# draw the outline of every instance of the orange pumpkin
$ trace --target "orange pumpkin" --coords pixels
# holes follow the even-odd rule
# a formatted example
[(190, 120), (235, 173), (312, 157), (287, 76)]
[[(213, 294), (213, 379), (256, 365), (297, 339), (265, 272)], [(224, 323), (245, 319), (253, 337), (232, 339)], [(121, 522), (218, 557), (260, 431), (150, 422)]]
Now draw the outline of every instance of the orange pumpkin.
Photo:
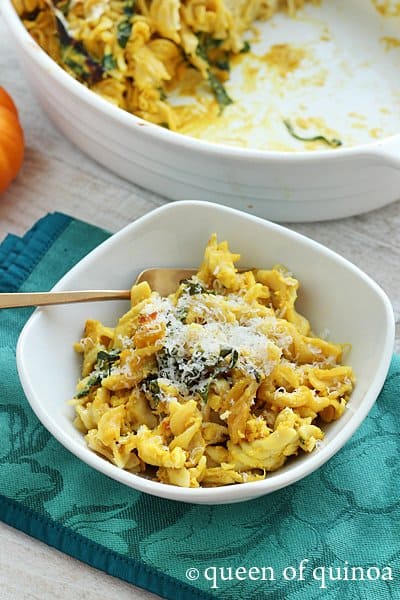
[(0, 86), (0, 193), (4, 191), (15, 177), (19, 171), (23, 161), (24, 151), (24, 137), (22, 128), (19, 121), (17, 109), (12, 99), (4, 89)]

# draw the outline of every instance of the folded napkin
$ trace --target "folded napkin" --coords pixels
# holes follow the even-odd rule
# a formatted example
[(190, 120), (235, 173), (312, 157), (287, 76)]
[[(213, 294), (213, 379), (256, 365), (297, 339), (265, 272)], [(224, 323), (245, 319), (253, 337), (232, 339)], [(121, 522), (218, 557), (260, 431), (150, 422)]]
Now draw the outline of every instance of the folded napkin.
[[(292, 486), (253, 501), (225, 506), (200, 506), (164, 500), (137, 492), (110, 479), (86, 465), (61, 446), (43, 427), (31, 410), (22, 391), (16, 370), (15, 349), (18, 336), (32, 309), (0, 310), (0, 517), (7, 523), (93, 566), (172, 600), (222, 598), (230, 600), (274, 598), (292, 600), (331, 598), (390, 599), (398, 595), (400, 543), (400, 413), (398, 404), (400, 387), (400, 357), (394, 356), (385, 386), (375, 406), (358, 431), (340, 452), (316, 472)], [(109, 233), (56, 212), (42, 219), (22, 238), (9, 235), (0, 247), (0, 291), (28, 291), (49, 289), (65, 272), (90, 250), (108, 237)]]

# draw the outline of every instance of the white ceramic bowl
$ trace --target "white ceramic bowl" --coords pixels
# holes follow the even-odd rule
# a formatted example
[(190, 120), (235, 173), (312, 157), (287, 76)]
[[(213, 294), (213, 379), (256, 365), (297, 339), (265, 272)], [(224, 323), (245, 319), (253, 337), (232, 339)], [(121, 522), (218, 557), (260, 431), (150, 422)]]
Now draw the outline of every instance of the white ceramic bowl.
[[(368, 128), (393, 134), (400, 131), (399, 50), (394, 47), (385, 53), (384, 40), (395, 40), (400, 18), (382, 18), (372, 1), (346, 0), (323, 2), (320, 8), (307, 5), (309, 20), (301, 18), (294, 20), (279, 14), (272, 23), (264, 24), (268, 43), (294, 42), (312, 49), (313, 54), (306, 64), (311, 84), (302, 87), (301, 70), (296, 84), (288, 95), (280, 87), (276, 94), (277, 116), (272, 125), (279, 139), (289, 139), (281, 120), (284, 114), (300, 114), (305, 104), (313, 115), (321, 116), (347, 139), (356, 141), (355, 147), (332, 150), (289, 152), (255, 150), (210, 143), (172, 132), (144, 121), (112, 105), (76, 81), (47, 56), (28, 34), (15, 12), (10, 0), (3, 0), (1, 8), (27, 79), (43, 108), (65, 136), (101, 164), (127, 179), (171, 199), (199, 198), (228, 205), (277, 221), (312, 221), (337, 218), (362, 213), (384, 205), (400, 197), (400, 135), (377, 141), (367, 133)], [(272, 97), (270, 87), (261, 85), (252, 106), (246, 108), (259, 116)], [(239, 83), (233, 84), (233, 95), (247, 97)], [(311, 82), (324, 77), (324, 86)], [(254, 131), (263, 136), (263, 123)], [(325, 35), (329, 26), (331, 41)]]
[(316, 333), (328, 329), (332, 341), (352, 343), (352, 349), (346, 361), (355, 371), (357, 384), (344, 415), (337, 421), (326, 427), (326, 437), (321, 449), (298, 457), (262, 481), (217, 488), (185, 489), (152, 481), (118, 468), (88, 449), (82, 434), (73, 427), (73, 408), (66, 403), (73, 396), (80, 369), (80, 360), (71, 347), (80, 338), (85, 320), (90, 317), (112, 325), (127, 308), (127, 303), (122, 301), (70, 305), (37, 309), (24, 327), (17, 348), (18, 369), (25, 392), (33, 409), (46, 428), (67, 448), (82, 460), (103, 473), (131, 487), (161, 497), (188, 502), (213, 504), (235, 502), (258, 497), (293, 483), (317, 469), (340, 449), (361, 423), (374, 403), (382, 386), (390, 364), (394, 337), (394, 319), (390, 302), (384, 293), (369, 277), (343, 258), (313, 241), (294, 232), (256, 217), (214, 204), (199, 202), (179, 202), (166, 205), (132, 223), (103, 243), (80, 262), (55, 286), (56, 290), (83, 289), (127, 289), (142, 269), (152, 266), (195, 266), (200, 263), (206, 242), (214, 230), (221, 240), (228, 239), (232, 250), (241, 252), (243, 266), (266, 267), (279, 263), (286, 265), (302, 283), (298, 307), (309, 318)]

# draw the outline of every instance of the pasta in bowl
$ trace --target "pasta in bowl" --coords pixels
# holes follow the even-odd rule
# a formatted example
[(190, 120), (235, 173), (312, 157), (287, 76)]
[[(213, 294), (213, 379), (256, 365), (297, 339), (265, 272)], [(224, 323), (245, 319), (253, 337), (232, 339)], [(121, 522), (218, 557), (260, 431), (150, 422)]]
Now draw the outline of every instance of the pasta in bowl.
[(324, 437), (323, 424), (341, 418), (355, 382), (352, 367), (341, 365), (344, 346), (326, 341), (313, 335), (308, 320), (296, 311), (295, 304), (299, 283), (283, 266), (239, 272), (234, 265), (241, 257), (231, 252), (226, 241), (218, 243), (215, 233), (209, 241), (198, 273), (190, 279), (182, 281), (174, 294), (163, 298), (145, 282), (132, 286), (131, 307), (112, 328), (92, 319), (86, 321), (84, 336), (74, 347), (83, 357), (82, 374), (73, 403), (76, 411), (75, 426), (83, 432), (89, 447), (121, 468), (181, 487), (218, 486), (262, 480), (300, 452), (312, 452)]
[[(101, 473), (131, 488), (166, 499), (203, 504), (232, 503), (256, 498), (292, 484), (317, 470), (336, 454), (360, 426), (377, 398), (389, 368), (393, 349), (394, 319), (390, 300), (372, 279), (336, 253), (289, 229), (233, 209), (206, 202), (183, 201), (167, 204), (136, 220), (98, 246), (69, 271), (55, 286), (54, 291), (81, 289), (127, 289), (143, 269), (151, 267), (191, 267), (199, 263), (212, 226), (222, 240), (229, 240), (233, 250), (241, 250), (243, 259), (237, 263), (242, 289), (246, 288), (240, 271), (249, 265), (255, 268), (247, 277), (264, 272), (264, 279), (251, 285), (243, 298), (260, 308), (246, 339), (213, 337), (214, 351), (210, 354), (202, 388), (211, 377), (206, 403), (217, 402), (232, 383), (242, 380), (264, 388), (262, 402), (274, 401), (271, 412), (281, 412), (282, 388), (265, 389), (265, 380), (258, 383), (254, 370), (247, 374), (241, 367), (254, 362), (255, 371), (263, 370), (256, 351), (257, 321), (261, 327), (268, 309), (273, 309), (277, 321), (285, 319), (294, 339), (311, 343), (315, 353), (310, 353), (308, 364), (324, 359), (317, 349), (318, 343), (327, 356), (336, 356), (339, 364), (344, 348), (323, 340), (319, 343), (306, 331), (307, 324), (297, 313), (309, 319), (315, 332), (329, 331), (329, 339), (352, 344), (342, 363), (353, 369), (347, 373), (352, 384), (352, 370), (358, 380), (345, 407), (350, 391), (333, 403), (336, 415), (317, 405), (327, 422), (323, 424), (322, 415), (308, 426), (321, 428), (325, 437), (319, 441), (314, 428), (315, 448), (311, 451), (301, 449), (274, 471), (268, 471), (264, 479), (229, 485), (200, 483), (199, 487), (186, 487), (160, 482), (155, 472), (172, 467), (151, 465), (140, 459), (136, 448), (132, 448), (146, 470), (120, 468), (112, 460), (120, 420), (110, 432), (108, 457), (89, 448), (84, 434), (93, 429), (97, 431), (101, 410), (118, 409), (118, 400), (125, 406), (129, 388), (113, 391), (101, 386), (106, 396), (114, 397), (114, 407), (110, 402), (93, 404), (93, 422), (84, 395), (70, 402), (74, 395), (81, 393), (89, 382), (76, 383), (92, 374), (106, 382), (101, 371), (126, 370), (121, 363), (124, 351), (127, 360), (126, 336), (136, 335), (137, 346), (145, 355), (144, 335), (152, 320), (149, 301), (169, 306), (167, 299), (159, 299), (147, 291), (141, 300), (138, 288), (134, 293), (134, 307), (130, 308), (126, 301), (103, 302), (85, 303), (47, 307), (36, 310), (26, 324), (18, 341), (17, 352), (18, 370), (27, 399), (39, 419), (55, 438), (76, 457)], [(142, 374), (146, 384), (140, 395), (144, 407), (130, 402), (129, 407), (136, 412), (131, 439), (137, 434), (143, 414), (150, 419), (141, 430), (143, 436), (152, 436), (164, 416), (156, 412), (168, 403), (157, 404), (157, 388), (150, 376), (155, 375), (161, 392), (165, 382), (159, 379), (154, 347), (148, 351), (153, 355)], [(198, 395), (188, 397), (184, 408), (194, 410), (190, 418), (195, 428), (207, 422), (220, 426), (208, 430), (214, 437), (201, 433), (205, 443), (190, 458), (200, 460), (208, 448), (228, 445), (228, 424), (230, 406), (213, 409), (215, 416), (202, 415), (206, 402)], [(229, 322), (240, 319), (244, 327), (246, 318), (235, 288), (226, 296), (216, 283), (212, 293), (187, 295), (189, 303), (203, 299), (206, 307), (219, 300), (231, 303)], [(140, 310), (144, 310), (143, 323), (113, 340), (122, 315)], [(85, 374), (81, 374), (83, 353), (74, 352), (73, 347), (82, 336), (82, 328), (90, 315), (92, 324), (82, 338), (96, 339), (91, 356), (87, 347)], [(262, 408), (249, 398), (249, 415), (255, 415), (255, 429), (243, 430), (256, 449), (261, 443), (257, 427)], [(283, 334), (278, 345), (272, 338), (267, 359), (274, 365), (281, 349), (280, 362), (294, 362), (283, 355), (285, 343)], [(76, 407), (81, 404), (83, 420), (88, 419), (83, 432), (75, 426)], [(281, 267), (264, 271), (265, 266), (285, 264), (302, 284), (298, 290), (293, 276)], [(235, 469), (239, 474), (247, 471), (264, 476), (264, 469), (251, 469), (248, 464)], [(289, 409), (304, 419), (311, 418), (297, 403)], [(232, 270), (216, 272), (210, 261), (211, 277), (230, 277)], [(290, 394), (297, 382), (275, 381)], [(197, 334), (193, 339), (200, 340), (199, 328), (203, 323), (186, 323)], [(279, 297), (287, 303), (286, 315), (279, 312)], [(275, 291), (268, 298), (259, 291), (265, 287)], [(172, 439), (170, 434), (164, 439), (169, 451)], [(182, 436), (176, 446), (186, 452)], [(271, 414), (265, 428), (273, 429)], [(243, 431), (238, 413), (237, 432)], [(207, 468), (221, 468), (210, 460)], [(205, 271), (203, 286), (210, 289)], [(275, 270), (276, 281), (265, 278), (267, 272), (271, 278)], [(313, 384), (315, 389), (324, 385), (321, 380)], [(209, 248), (207, 261), (211, 259), (214, 250)], [(170, 409), (181, 408), (172, 400)], [(243, 462), (243, 454), (232, 459)], [(283, 426), (296, 430), (298, 424)], [(218, 345), (223, 342), (223, 351), (218, 353)], [(100, 387), (97, 383), (92, 391), (92, 396)], [(277, 288), (281, 278), (287, 283)], [(184, 404), (184, 399), (177, 395), (179, 404)], [(349, 385), (342, 372), (342, 383)], [(178, 428), (173, 437), (181, 436)], [(288, 296), (280, 296), (285, 288)], [(122, 436), (128, 433), (121, 427)]]

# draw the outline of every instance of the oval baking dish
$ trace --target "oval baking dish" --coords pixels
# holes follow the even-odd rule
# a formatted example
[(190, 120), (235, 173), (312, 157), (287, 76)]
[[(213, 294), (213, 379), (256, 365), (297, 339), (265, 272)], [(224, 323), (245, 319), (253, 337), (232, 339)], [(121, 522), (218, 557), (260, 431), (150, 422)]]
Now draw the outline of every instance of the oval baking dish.
[[(336, 82), (329, 89), (329, 72), (327, 76), (328, 94), (323, 95), (321, 86), (316, 84), (312, 90), (319, 109), (343, 136), (345, 143), (339, 148), (304, 150), (299, 141), (295, 151), (270, 150), (216, 143), (174, 132), (148, 122), (113, 105), (91, 91), (68, 74), (40, 48), (26, 30), (16, 13), (10, 0), (3, 0), (2, 11), (26, 76), (34, 93), (50, 118), (65, 135), (81, 149), (101, 164), (128, 180), (171, 199), (196, 198), (225, 204), (277, 221), (299, 222), (332, 219), (363, 213), (394, 201), (400, 196), (400, 120), (400, 94), (393, 88), (400, 50), (393, 34), (400, 18), (395, 16), (383, 16), (382, 7), (375, 2), (322, 2), (320, 28), (329, 21), (337, 44), (348, 57), (348, 62), (336, 61), (337, 67), (347, 82), (342, 90)], [(290, 19), (285, 15), (280, 15), (274, 28), (282, 34), (285, 27), (289, 27), (288, 35), (296, 39), (304, 29), (304, 19)], [(272, 124), (281, 136), (289, 135), (281, 120)], [(282, 96), (282, 104), (291, 113), (290, 96)], [(386, 45), (375, 62), (370, 56), (378, 56), (375, 49), (386, 40)], [(387, 102), (383, 105), (382, 89)], [(309, 7), (316, 12), (318, 7)]]

